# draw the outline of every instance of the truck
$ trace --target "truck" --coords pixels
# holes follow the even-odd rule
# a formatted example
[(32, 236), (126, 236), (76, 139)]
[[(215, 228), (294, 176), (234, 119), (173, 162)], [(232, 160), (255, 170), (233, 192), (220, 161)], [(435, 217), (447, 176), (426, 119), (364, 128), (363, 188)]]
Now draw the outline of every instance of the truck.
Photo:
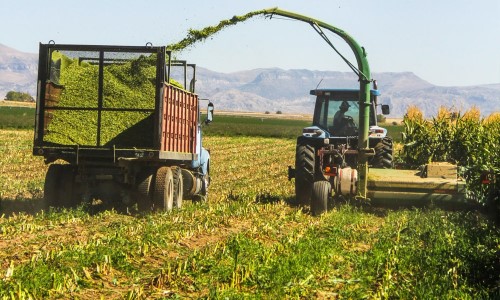
[[(36, 157), (41, 155), (48, 166), (44, 186), (44, 207), (71, 207), (96, 200), (106, 203), (121, 203), (129, 207), (137, 204), (138, 211), (168, 211), (182, 206), (183, 199), (200, 200), (206, 199), (210, 182), (210, 152), (203, 147), (201, 127), (213, 120), (214, 104), (208, 100), (206, 118), (203, 122), (200, 107), (202, 101), (195, 92), (196, 65), (172, 59), (172, 53), (163, 46), (119, 46), (56, 44), (52, 41), (47, 44), (40, 43), (33, 153)], [(183, 80), (177, 81), (172, 78), (173, 73), (183, 73)], [(192, 77), (188, 83), (188, 75)]]

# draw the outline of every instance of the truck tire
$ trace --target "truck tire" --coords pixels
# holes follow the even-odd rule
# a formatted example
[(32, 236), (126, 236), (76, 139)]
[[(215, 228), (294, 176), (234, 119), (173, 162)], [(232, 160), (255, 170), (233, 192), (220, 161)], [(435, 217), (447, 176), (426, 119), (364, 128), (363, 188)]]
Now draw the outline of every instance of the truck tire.
[(76, 200), (75, 185), (75, 172), (72, 166), (68, 165), (61, 165), (59, 184), (58, 193), (59, 191), (59, 205), (63, 207), (69, 208), (74, 207), (78, 204)]
[(208, 201), (208, 187), (210, 183), (210, 178), (208, 173), (202, 177), (202, 185), (201, 189), (200, 194), (195, 195), (192, 197), (192, 201), (197, 202), (204, 202)]
[(301, 205), (306, 205), (310, 202), (314, 179), (315, 154), (314, 147), (308, 144), (304, 141), (299, 138), (297, 142), (296, 151), (295, 170), (295, 182), (296, 204)]
[(50, 207), (67, 207), (69, 208), (75, 206), (76, 195), (75, 194), (75, 173), (73, 169), (70, 165), (52, 164), (47, 171), (44, 186), (44, 195), (42, 207), (43, 209), (47, 209)]
[(372, 167), (377, 168), (393, 168), (393, 143), (392, 138), (388, 137), (384, 137), (375, 147), (375, 156), (372, 158), (371, 163)]
[(152, 170), (148, 169), (144, 169), (137, 174), (136, 181), (136, 198), (139, 211), (144, 212), (151, 211), (153, 206), (152, 197), (152, 182), (153, 174)]
[(176, 208), (180, 208), (182, 207), (183, 197), (183, 183), (182, 170), (179, 166), (175, 166), (171, 168), (173, 177), (173, 207)]
[(155, 177), (155, 185), (153, 197), (153, 209), (156, 211), (168, 211), (172, 210), (173, 204), (173, 189), (174, 191), (173, 182), (173, 177), (171, 168), (166, 166), (158, 168)]
[(51, 164), (48, 169), (45, 177), (44, 188), (44, 194), (42, 206), (42, 209), (47, 210), (51, 207), (56, 207), (60, 205), (59, 196), (59, 181), (61, 177), (62, 169), (62, 165), (56, 164)]
[(210, 161), (208, 161), (207, 164), (207, 170), (206, 174), (201, 177), (202, 185), (201, 189), (199, 194), (193, 196), (192, 199), (193, 202), (207, 202), (208, 200), (208, 194), (209, 186), (211, 182), (210, 173)]
[(326, 181), (318, 181), (313, 184), (311, 203), (311, 211), (314, 216), (318, 216), (327, 211), (328, 207), (328, 200), (331, 193), (331, 186), (330, 182)]

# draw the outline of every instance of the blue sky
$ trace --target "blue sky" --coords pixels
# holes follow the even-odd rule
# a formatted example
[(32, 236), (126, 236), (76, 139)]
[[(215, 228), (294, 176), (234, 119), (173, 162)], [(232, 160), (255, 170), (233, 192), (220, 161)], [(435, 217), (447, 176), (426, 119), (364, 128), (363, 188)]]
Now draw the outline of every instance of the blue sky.
[[(88, 0), (84, 1), (66, 0), (45, 1), (33, 0), (0, 0), (0, 10), (2, 14), (2, 28), (0, 32), (0, 43), (25, 52), (38, 52), (38, 42), (97, 44), (120, 45), (144, 45), (147, 41), (157, 45), (165, 45), (182, 39), (190, 28), (200, 29), (236, 15), (241, 15), (257, 9), (276, 7), (318, 19), (346, 31), (367, 49), (371, 72), (402, 72), (409, 71), (434, 84), (445, 86), (461, 86), (481, 84), (500, 83), (500, 0), (379, 0), (303, 0), (273, 1), (255, 0), (251, 1), (221, 0), (202, 1), (132, 0), (111, 1), (107, 0)], [(339, 71), (348, 71), (348, 68), (326, 43), (306, 23), (275, 18), (271, 20), (256, 16), (244, 23), (228, 28), (212, 38), (176, 55), (180, 58), (215, 71), (228, 72), (267, 67), (294, 68)], [(331, 34), (331, 41), (349, 58), (355, 60), (343, 41)]]

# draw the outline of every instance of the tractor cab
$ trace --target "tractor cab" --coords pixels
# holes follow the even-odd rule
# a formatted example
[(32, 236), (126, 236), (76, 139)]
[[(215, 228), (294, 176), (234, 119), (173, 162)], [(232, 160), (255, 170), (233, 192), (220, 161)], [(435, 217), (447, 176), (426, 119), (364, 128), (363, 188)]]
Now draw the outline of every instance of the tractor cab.
[[(358, 136), (359, 124), (359, 90), (341, 89), (317, 89), (309, 91), (311, 95), (316, 95), (316, 101), (313, 120), (313, 126), (316, 126), (328, 132), (331, 137)], [(370, 94), (371, 102), (369, 119), (370, 133), (381, 133), (386, 134), (385, 130), (377, 126), (376, 112), (377, 98), (381, 93), (377, 90), (371, 90)], [(383, 110), (389, 108), (383, 105)]]

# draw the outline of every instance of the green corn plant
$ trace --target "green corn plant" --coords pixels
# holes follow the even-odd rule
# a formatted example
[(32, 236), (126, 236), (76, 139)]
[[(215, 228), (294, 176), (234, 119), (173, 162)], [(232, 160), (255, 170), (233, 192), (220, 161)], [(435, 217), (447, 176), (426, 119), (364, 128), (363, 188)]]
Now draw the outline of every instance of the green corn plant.
[[(459, 174), (465, 178), (470, 199), (485, 205), (491, 187), (484, 185), (479, 181), (482, 171), (491, 171), (498, 177), (500, 166), (499, 158), (500, 154), (500, 118), (498, 113), (492, 115), (485, 119), (481, 119), (479, 110), (475, 106), (463, 114), (441, 107), (437, 116), (429, 120), (424, 119), (420, 110), (416, 107), (410, 107), (404, 117), (404, 130), (402, 134), (404, 146), (402, 158), (409, 167), (416, 167), (434, 161), (448, 161), (456, 164), (461, 168)], [(498, 190), (498, 186), (492, 188)]]

